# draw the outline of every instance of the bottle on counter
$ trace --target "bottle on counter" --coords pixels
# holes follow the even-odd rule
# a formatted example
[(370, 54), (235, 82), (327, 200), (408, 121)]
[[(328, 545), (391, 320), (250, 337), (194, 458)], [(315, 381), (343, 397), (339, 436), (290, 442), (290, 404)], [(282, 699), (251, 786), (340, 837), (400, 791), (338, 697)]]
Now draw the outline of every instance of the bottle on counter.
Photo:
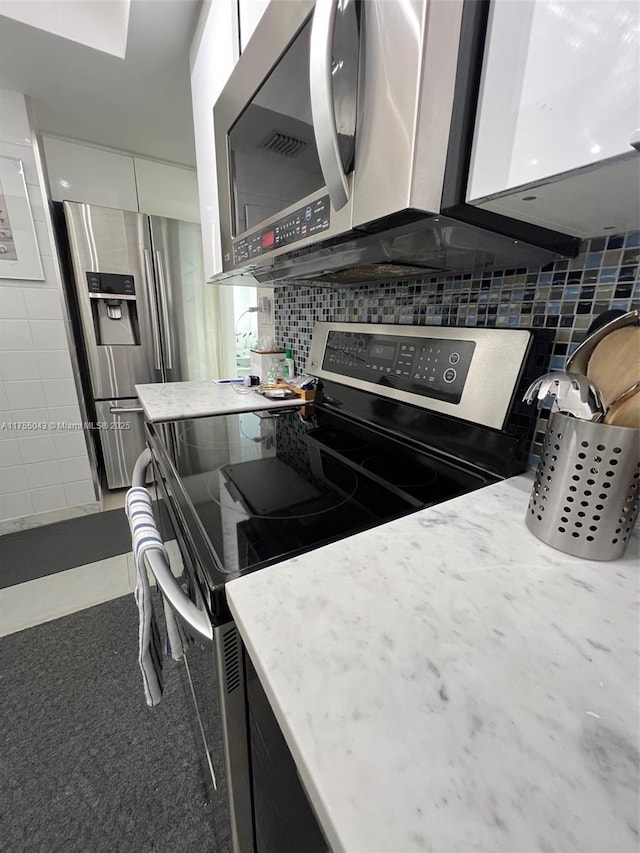
[(288, 347), (285, 351), (285, 356), (282, 368), (282, 377), (285, 381), (289, 381), (295, 377), (295, 364), (292, 355), (292, 349)]
[(285, 358), (280, 356), (278, 357), (272, 357), (271, 364), (267, 376), (267, 384), (276, 384), (279, 379), (284, 379)]

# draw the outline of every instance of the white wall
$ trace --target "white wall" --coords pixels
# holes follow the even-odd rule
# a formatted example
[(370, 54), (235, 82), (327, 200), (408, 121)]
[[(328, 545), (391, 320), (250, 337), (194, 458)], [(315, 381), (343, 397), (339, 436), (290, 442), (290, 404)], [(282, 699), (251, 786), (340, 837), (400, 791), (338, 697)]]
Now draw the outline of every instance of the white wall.
[[(34, 281), (0, 278), (0, 521), (82, 505), (95, 504), (96, 496), (92, 482), (85, 436), (82, 430), (52, 428), (48, 424), (82, 424), (74, 380), (61, 299), (60, 281), (41, 170), (38, 163), (34, 132), (24, 95), (0, 89), (0, 156), (22, 160), (45, 280)], [(30, 425), (22, 428), (13, 425), (17, 423)]]

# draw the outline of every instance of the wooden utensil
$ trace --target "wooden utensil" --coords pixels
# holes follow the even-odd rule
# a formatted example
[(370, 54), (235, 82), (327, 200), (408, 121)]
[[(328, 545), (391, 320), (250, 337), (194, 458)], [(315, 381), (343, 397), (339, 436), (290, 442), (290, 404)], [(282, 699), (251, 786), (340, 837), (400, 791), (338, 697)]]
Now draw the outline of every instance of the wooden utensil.
[(640, 429), (640, 381), (612, 403), (605, 416), (604, 422), (609, 425), (626, 427)]
[(636, 383), (640, 380), (640, 326), (627, 326), (611, 332), (599, 342), (591, 354), (587, 366), (587, 376), (601, 391), (605, 404), (609, 406)]

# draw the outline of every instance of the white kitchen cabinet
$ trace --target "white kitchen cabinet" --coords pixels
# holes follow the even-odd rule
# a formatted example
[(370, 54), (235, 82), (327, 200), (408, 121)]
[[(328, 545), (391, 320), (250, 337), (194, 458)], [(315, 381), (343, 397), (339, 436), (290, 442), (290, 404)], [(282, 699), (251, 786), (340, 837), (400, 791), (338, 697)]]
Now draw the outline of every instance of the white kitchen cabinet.
[(192, 98), (199, 199), (203, 242), (205, 279), (209, 279), (222, 270), (215, 147), (213, 127), (213, 107), (239, 56), (237, 7), (234, 0), (217, 0), (204, 5), (190, 52)]
[(501, 213), (582, 236), (638, 227), (638, 182), (640, 178), (640, 156), (630, 145), (632, 134), (640, 128), (640, 11), (636, 0), (605, 2), (598, 0), (492, 0), (467, 194), (468, 202)]
[(138, 211), (138, 204), (133, 157), (91, 146), (47, 136), (43, 136), (42, 140), (51, 195), (54, 201), (69, 200), (94, 204), (134, 211)]
[[(203, 246), (204, 279), (208, 280), (222, 269), (215, 146), (213, 123), (213, 107), (239, 56), (238, 21), (236, 0), (214, 0), (203, 5), (190, 52), (191, 82), (198, 189)], [(236, 369), (233, 300), (233, 287), (223, 285), (215, 290), (218, 301), (218, 345), (220, 353), (221, 376), (233, 376)]]
[(271, 0), (239, 0), (239, 20), (240, 48), (243, 52), (254, 30), (270, 1)]
[(139, 209), (142, 213), (195, 222), (200, 222), (197, 180), (195, 170), (134, 156), (134, 165), (137, 187)]

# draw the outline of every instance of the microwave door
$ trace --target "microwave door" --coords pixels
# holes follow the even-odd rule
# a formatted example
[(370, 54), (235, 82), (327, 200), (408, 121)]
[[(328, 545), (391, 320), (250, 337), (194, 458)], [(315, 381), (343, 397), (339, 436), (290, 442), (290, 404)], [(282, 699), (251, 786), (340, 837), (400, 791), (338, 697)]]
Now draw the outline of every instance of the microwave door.
[(316, 0), (311, 33), (309, 67), (311, 107), (314, 130), (321, 168), (334, 211), (339, 210), (348, 203), (350, 191), (347, 175), (353, 164), (355, 141), (360, 36), (357, 3), (337, 0)]

